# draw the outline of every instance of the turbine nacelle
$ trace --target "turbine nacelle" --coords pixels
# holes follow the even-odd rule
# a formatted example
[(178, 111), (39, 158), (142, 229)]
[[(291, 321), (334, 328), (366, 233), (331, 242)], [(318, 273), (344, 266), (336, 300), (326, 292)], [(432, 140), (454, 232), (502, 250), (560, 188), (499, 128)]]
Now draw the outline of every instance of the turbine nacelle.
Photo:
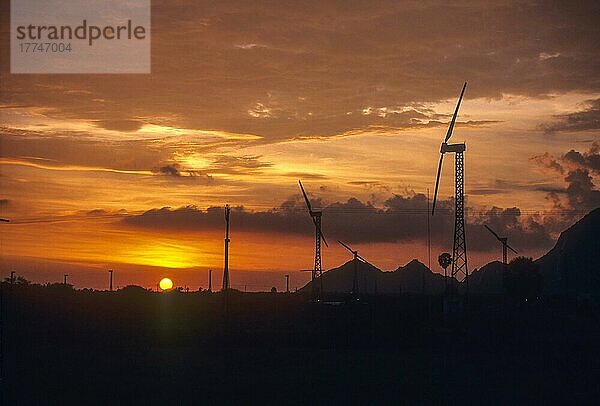
[(328, 247), (328, 244), (321, 230), (320, 221), (321, 216), (322, 218), (322, 211), (313, 211), (311, 204), (300, 180), (298, 182), (304, 198), (309, 214), (312, 219), (318, 233), (325, 246)]
[(448, 152), (453, 153), (460, 153), (465, 151), (466, 147), (465, 143), (453, 144), (443, 143), (441, 144), (440, 153), (443, 154)]
[(507, 250), (510, 250), (516, 254), (518, 254), (518, 252), (510, 246), (508, 244), (508, 238), (506, 237), (501, 237), (487, 225), (485, 224), (484, 223), (485, 228), (502, 244), (503, 254), (503, 263), (506, 264), (507, 262)]
[(464, 143), (458, 144), (447, 144), (448, 141), (452, 135), (458, 113), (467, 84), (466, 81), (463, 86), (451, 121), (448, 128), (447, 133), (441, 145), (440, 150), (440, 155), (433, 198), (432, 210), (431, 215), (433, 216), (435, 212), (441, 172), (442, 167), (443, 157), (446, 152), (460, 153), (464, 152), (466, 148)]

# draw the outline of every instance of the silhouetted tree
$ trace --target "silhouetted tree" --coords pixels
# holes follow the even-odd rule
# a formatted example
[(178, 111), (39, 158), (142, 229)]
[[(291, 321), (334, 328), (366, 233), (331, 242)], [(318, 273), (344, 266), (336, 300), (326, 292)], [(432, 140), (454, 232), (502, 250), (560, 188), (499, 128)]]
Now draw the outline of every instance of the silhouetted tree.
[(118, 292), (128, 295), (142, 295), (148, 293), (148, 290), (140, 286), (136, 285), (128, 285), (120, 289), (118, 289)]
[(444, 275), (446, 275), (446, 271), (447, 267), (451, 265), (452, 261), (452, 256), (448, 253), (443, 253), (438, 256), (438, 262), (440, 266), (444, 269)]
[(541, 293), (543, 285), (543, 278), (540, 272), (538, 264), (535, 263), (531, 257), (519, 256), (511, 260), (504, 275), (504, 288), (506, 293), (515, 299), (521, 300), (532, 299), (536, 298)]
[[(32, 283), (24, 277), (22, 276), (16, 276), (14, 280), (14, 284), (23, 285), (29, 285)], [(11, 283), (12, 281), (10, 277), (7, 277), (3, 280), (6, 282)]]

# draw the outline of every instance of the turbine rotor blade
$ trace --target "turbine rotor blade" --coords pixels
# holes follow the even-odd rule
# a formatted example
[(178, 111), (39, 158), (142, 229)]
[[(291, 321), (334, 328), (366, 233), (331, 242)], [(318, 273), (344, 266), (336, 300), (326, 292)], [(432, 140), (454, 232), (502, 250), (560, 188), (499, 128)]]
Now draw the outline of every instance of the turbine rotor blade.
[(319, 233), (322, 240), (326, 247), (328, 248), (328, 244), (321, 230), (319, 228)]
[(444, 154), (442, 153), (440, 157), (437, 174), (435, 188), (432, 206), (432, 216), (434, 215), (437, 198), (437, 196), (441, 172), (442, 164)]
[[(319, 227), (318, 232), (322, 240), (327, 248), (329, 247), (327, 242), (323, 234), (321, 229)], [(315, 227), (318, 227), (317, 222), (314, 216), (313, 218), (312, 216), (313, 222), (315, 225)]]
[(461, 102), (466, 88), (467, 82), (465, 82), (462, 89), (453, 117), (449, 126), (444, 142), (445, 143), (448, 141), (452, 134)]
[(309, 200), (306, 193), (300, 180), (299, 179), (299, 184), (305, 200), (310, 215), (312, 216), (312, 208)]
[(338, 240), (338, 243), (342, 245), (344, 247), (354, 255), (355, 253), (356, 252), (349, 247), (349, 246), (342, 242), (343, 241)]
[(518, 252), (507, 244), (506, 247), (516, 254), (518, 254)]
[(502, 239), (488, 226), (484, 224), (484, 226), (489, 232), (495, 236), (495, 238), (502, 242)]

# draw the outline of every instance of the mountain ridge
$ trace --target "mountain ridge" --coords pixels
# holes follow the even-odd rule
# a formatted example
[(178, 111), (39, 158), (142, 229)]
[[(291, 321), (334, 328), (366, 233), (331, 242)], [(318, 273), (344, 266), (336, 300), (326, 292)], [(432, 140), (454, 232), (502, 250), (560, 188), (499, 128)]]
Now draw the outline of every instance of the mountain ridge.
[[(553, 294), (600, 295), (600, 254), (600, 217), (600, 208), (595, 208), (561, 233), (553, 247), (545, 254), (535, 260), (544, 278), (544, 293)], [(358, 261), (358, 289), (360, 293), (375, 294), (441, 294), (445, 285), (444, 276), (431, 270), (416, 258), (392, 271), (384, 271), (369, 263)], [(469, 278), (469, 289), (472, 293), (484, 295), (499, 295), (503, 293), (503, 275), (504, 265), (495, 259), (474, 271)], [(323, 292), (340, 293), (351, 293), (354, 276), (354, 261), (350, 260), (339, 266), (323, 272)], [(311, 281), (299, 291), (310, 291)]]

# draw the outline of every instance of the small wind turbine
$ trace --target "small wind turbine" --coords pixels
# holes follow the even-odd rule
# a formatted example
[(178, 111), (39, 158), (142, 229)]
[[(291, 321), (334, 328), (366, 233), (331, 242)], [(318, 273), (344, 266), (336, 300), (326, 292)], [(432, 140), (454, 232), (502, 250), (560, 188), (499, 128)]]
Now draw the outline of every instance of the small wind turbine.
[(352, 290), (351, 294), (353, 298), (358, 299), (359, 290), (358, 275), (358, 262), (360, 261), (364, 263), (368, 263), (368, 261), (359, 255), (357, 250), (354, 250), (342, 241), (338, 240), (339, 245), (340, 244), (350, 252), (353, 254), (354, 269), (353, 284)]
[(321, 240), (327, 248), (328, 246), (327, 242), (321, 230), (321, 224), (322, 210), (313, 210), (306, 193), (300, 180), (299, 181), (299, 185), (303, 194), (307, 208), (315, 226), (315, 255), (314, 268), (310, 271), (312, 271), (311, 279), (312, 283), (312, 288), (313, 300), (319, 300), (322, 293), (322, 279), (320, 282), (320, 292), (317, 292), (317, 287), (315, 283), (315, 279), (322, 276), (321, 249)]
[(484, 224), (484, 225), (489, 232), (494, 235), (496, 239), (497, 239), (501, 242), (502, 246), (502, 254), (503, 264), (506, 265), (507, 263), (507, 249), (509, 249), (515, 253), (515, 255), (519, 253), (514, 249), (508, 245), (508, 238), (506, 237), (499, 237), (499, 235), (493, 231), (490, 227)]
[(444, 154), (448, 152), (455, 153), (455, 222), (451, 277), (455, 279), (458, 273), (463, 272), (466, 281), (468, 278), (467, 253), (465, 233), (464, 216), (464, 158), (463, 154), (466, 149), (465, 143), (453, 144), (447, 143), (452, 134), (461, 102), (466, 88), (467, 82), (462, 86), (462, 90), (445, 138), (441, 145), (440, 152), (440, 157), (437, 174), (432, 209), (432, 216), (434, 215)]

